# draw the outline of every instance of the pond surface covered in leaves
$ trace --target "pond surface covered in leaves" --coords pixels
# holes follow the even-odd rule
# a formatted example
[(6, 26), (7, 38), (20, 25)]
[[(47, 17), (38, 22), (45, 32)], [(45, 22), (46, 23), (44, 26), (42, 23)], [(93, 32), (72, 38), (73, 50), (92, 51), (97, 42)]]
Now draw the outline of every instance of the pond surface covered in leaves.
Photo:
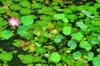
[(0, 66), (47, 66), (99, 66), (100, 64), (100, 11), (100, 0), (53, 0), (0, 0)]

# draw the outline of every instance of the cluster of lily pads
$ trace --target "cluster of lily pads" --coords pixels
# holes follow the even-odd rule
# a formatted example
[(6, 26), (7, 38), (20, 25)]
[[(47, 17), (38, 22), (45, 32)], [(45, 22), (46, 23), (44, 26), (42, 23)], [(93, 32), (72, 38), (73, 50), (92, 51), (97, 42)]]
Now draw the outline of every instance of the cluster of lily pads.
[[(0, 0), (0, 66), (47, 66), (100, 66), (100, 15), (100, 0), (95, 0), (91, 1), (87, 0), (61, 0)], [(7, 41), (11, 43), (8, 45)], [(7, 49), (9, 46), (11, 48)], [(1, 43), (4, 42), (3, 44)], [(6, 47), (5, 49), (4, 46)]]

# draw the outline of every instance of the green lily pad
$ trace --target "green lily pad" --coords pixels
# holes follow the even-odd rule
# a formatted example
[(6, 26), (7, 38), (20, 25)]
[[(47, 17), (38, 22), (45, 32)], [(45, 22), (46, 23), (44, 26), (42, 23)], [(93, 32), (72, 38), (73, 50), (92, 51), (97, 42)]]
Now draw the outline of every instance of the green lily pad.
[(88, 41), (81, 41), (80, 43), (80, 47), (83, 48), (88, 51), (92, 49), (92, 47), (89, 43)]
[(76, 60), (80, 59), (82, 55), (83, 54), (79, 51), (73, 53), (73, 58)]
[(79, 41), (83, 39), (83, 34), (80, 32), (76, 32), (78, 33), (75, 33), (71, 35), (73, 40)]
[(63, 29), (63, 34), (66, 35), (70, 35), (72, 31), (72, 28), (69, 26), (65, 27)]
[(6, 13), (5, 12), (5, 11), (3, 7), (0, 7), (0, 14)]
[(0, 38), (4, 39), (8, 39), (12, 37), (13, 36), (13, 32), (9, 30), (4, 30), (1, 35), (3, 36)]
[(100, 64), (100, 53), (98, 56), (94, 58), (92, 62), (93, 62), (93, 66), (99, 66)]
[(30, 2), (26, 0), (23, 1), (18, 4), (21, 5), (23, 7), (31, 8), (28, 6), (30, 6)]
[(41, 3), (34, 3), (30, 6), (34, 9), (42, 8), (41, 7)]
[(15, 11), (20, 10), (21, 7), (17, 4), (13, 4), (15, 5), (11, 5), (10, 8), (11, 9)]
[(38, 47), (35, 49), (36, 53), (43, 54), (46, 52), (46, 49), (41, 47)]
[(83, 30), (87, 30), (87, 25), (86, 25), (82, 22), (77, 22), (76, 24), (79, 28)]
[(28, 39), (32, 37), (32, 31), (27, 29), (29, 28), (26, 26), (21, 26), (19, 27), (18, 28), (17, 33), (22, 37)]
[(56, 62), (55, 63), (60, 61), (61, 58), (58, 52), (52, 52), (49, 58), (52, 62)]
[(68, 19), (66, 18), (64, 14), (55, 14), (54, 17), (56, 20), (61, 20), (66, 23), (68, 23)]
[(5, 62), (10, 61), (11, 61), (13, 57), (12, 53), (4, 51), (2, 51), (2, 53), (0, 55), (0, 59)]
[(20, 47), (22, 43), (22, 40), (17, 39), (15, 40), (14, 40), (13, 44), (12, 42), (13, 46), (18, 47)]
[(21, 13), (19, 14), (27, 15), (31, 13), (31, 10), (26, 8), (21, 8), (19, 12)]
[(34, 60), (32, 55), (18, 55), (19, 59), (23, 62), (22, 63), (26, 64), (30, 64), (33, 63)]
[(69, 47), (71, 48), (69, 49), (75, 49), (77, 46), (76, 42), (74, 40), (70, 40), (70, 42), (69, 40), (67, 44), (68, 46)]
[(59, 35), (56, 35), (54, 40), (56, 44), (57, 43), (60, 43), (64, 37), (62, 35), (58, 34)]
[(89, 52), (88, 55), (88, 59), (87, 57), (88, 61), (89, 61), (93, 60), (94, 54), (93, 52)]
[(34, 18), (36, 18), (32, 15), (29, 15), (21, 17), (21, 23), (24, 25), (28, 26), (34, 23)]
[(55, 14), (55, 16), (54, 16), (57, 20), (61, 19), (61, 20), (65, 18), (65, 15), (63, 14)]

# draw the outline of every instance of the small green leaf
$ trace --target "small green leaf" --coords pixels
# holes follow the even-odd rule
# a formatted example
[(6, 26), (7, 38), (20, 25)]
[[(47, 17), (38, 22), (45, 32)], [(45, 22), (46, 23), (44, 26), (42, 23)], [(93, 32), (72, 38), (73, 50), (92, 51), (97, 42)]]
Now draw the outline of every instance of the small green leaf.
[(99, 66), (100, 64), (100, 54), (98, 54), (98, 56), (94, 58), (92, 62), (93, 62), (93, 66)]
[(31, 13), (31, 9), (23, 8), (21, 8), (19, 12), (20, 12), (20, 14), (26, 15)]
[(62, 20), (64, 23), (68, 23), (70, 21), (66, 18), (62, 18), (64, 19)]
[(0, 21), (0, 26), (4, 28), (5, 28), (8, 23), (7, 21)]
[(10, 10), (11, 9), (15, 11), (20, 10), (21, 7), (17, 4), (14, 4), (10, 6)]
[(76, 32), (78, 33), (75, 33), (71, 35), (73, 40), (79, 41), (83, 39), (83, 34), (80, 32)]
[(13, 36), (13, 32), (9, 30), (4, 30), (1, 35), (2, 35), (2, 39), (8, 39), (12, 37)]
[(54, 16), (57, 20), (62, 19), (66, 18), (65, 17), (65, 15), (63, 14), (55, 14), (55, 16)]
[(0, 14), (2, 14), (6, 12), (3, 7), (0, 7)]
[(72, 28), (69, 26), (65, 27), (63, 29), (63, 34), (66, 35), (70, 35), (72, 31)]
[(76, 60), (80, 59), (82, 55), (80, 51), (75, 52), (73, 54), (73, 58)]
[(41, 60), (41, 58), (39, 57), (34, 57), (33, 55), (29, 54), (24, 55), (20, 54), (19, 53), (18, 58), (23, 62), (21, 63), (28, 64), (32, 64), (34, 62), (40, 62)]
[(15, 40), (14, 40), (13, 44), (12, 42), (13, 46), (18, 47), (20, 47), (22, 43), (22, 40), (17, 39)]
[(91, 50), (92, 46), (87, 42), (89, 41), (81, 41), (80, 43), (80, 47), (86, 49), (87, 51)]
[(70, 42), (69, 40), (67, 44), (68, 46), (69, 47), (71, 48), (69, 49), (75, 49), (77, 46), (76, 42), (74, 40), (70, 40)]
[(99, 21), (97, 20), (96, 20), (92, 22), (91, 21), (92, 25), (100, 27)]
[(94, 18), (95, 17), (90, 15), (92, 14), (91, 11), (87, 11), (83, 10), (83, 12), (82, 10), (83, 14), (90, 18)]
[(31, 64), (34, 60), (32, 55), (18, 55), (19, 59), (23, 62), (21, 63), (27, 64)]
[(34, 3), (30, 6), (34, 9), (37, 9), (42, 7), (41, 4), (42, 3)]
[(32, 37), (32, 31), (27, 29), (29, 28), (26, 26), (21, 26), (19, 27), (18, 28), (17, 33), (24, 38), (26, 38), (27, 39)]
[(82, 61), (75, 61), (75, 63), (76, 65), (74, 66), (84, 66), (84, 62)]
[(42, 7), (38, 12), (38, 13), (43, 14), (41, 13), (45, 14), (54, 15), (55, 13), (51, 7), (43, 6)]
[(93, 59), (94, 55), (94, 53), (93, 52), (89, 52), (88, 55), (87, 59), (89, 60), (87, 61), (91, 61)]
[(49, 58), (51, 61), (55, 62), (59, 62), (61, 58), (58, 52), (52, 52), (52, 53)]
[(100, 35), (98, 35), (97, 38), (98, 41), (100, 41)]
[(21, 21), (23, 24), (24, 25), (28, 26), (34, 23), (34, 19), (35, 17), (31, 15), (29, 15), (21, 17)]
[(3, 52), (0, 54), (0, 59), (5, 62), (7, 61), (11, 61), (13, 57), (12, 55), (13, 54), (5, 51), (1, 51)]
[(20, 2), (19, 5), (22, 5), (20, 6), (30, 8), (29, 5), (30, 7), (30, 2), (29, 2), (25, 0), (25, 1)]
[(76, 25), (83, 30), (86, 30), (87, 29), (87, 25), (86, 25), (82, 22), (77, 22)]
[(54, 38), (55, 43), (60, 43), (64, 37), (60, 34), (59, 34), (55, 36), (55, 40)]
[(46, 49), (41, 47), (38, 47), (35, 49), (36, 53), (43, 54), (46, 52)]
[(64, 14), (55, 14), (54, 18), (57, 20), (61, 20), (66, 23), (68, 23), (68, 19), (66, 18)]

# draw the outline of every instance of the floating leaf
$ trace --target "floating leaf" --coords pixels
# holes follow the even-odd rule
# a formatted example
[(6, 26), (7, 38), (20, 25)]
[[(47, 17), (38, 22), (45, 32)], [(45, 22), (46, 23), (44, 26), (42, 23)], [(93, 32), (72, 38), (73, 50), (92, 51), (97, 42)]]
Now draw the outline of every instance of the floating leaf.
[(64, 23), (68, 23), (70, 21), (66, 18), (62, 18), (64, 19), (62, 20)]
[(31, 64), (34, 60), (32, 55), (18, 55), (19, 59), (23, 62), (21, 63), (27, 64)]
[(55, 13), (51, 7), (43, 6), (41, 9), (41, 11), (40, 9), (38, 13), (48, 14), (51, 15), (55, 14)]
[(66, 23), (68, 23), (68, 19), (66, 18), (64, 14), (55, 14), (54, 18), (57, 20), (61, 20)]
[(13, 57), (12, 54), (12, 53), (4, 51), (2, 51), (2, 53), (0, 55), (0, 59), (5, 62), (7, 61), (11, 61)]
[(22, 40), (17, 39), (15, 40), (14, 40), (13, 44), (12, 42), (13, 46), (18, 47), (20, 47), (22, 43)]
[(92, 46), (87, 42), (89, 41), (81, 41), (80, 43), (80, 47), (86, 49), (87, 51), (91, 50)]
[(10, 10), (11, 9), (15, 11), (20, 10), (21, 7), (17, 4), (14, 4), (10, 6)]
[(82, 10), (83, 14), (90, 18), (94, 18), (94, 16), (91, 16), (91, 12), (89, 11), (87, 11), (83, 10), (83, 12)]
[(63, 34), (66, 35), (70, 35), (72, 31), (72, 28), (69, 26), (65, 27), (63, 29)]
[(28, 38), (27, 39), (32, 37), (32, 31), (27, 29), (29, 28), (26, 26), (21, 26), (19, 27), (18, 28), (17, 33), (24, 38)]
[(92, 62), (93, 62), (93, 66), (99, 66), (100, 64), (100, 54), (98, 54), (98, 56), (94, 58)]
[(82, 55), (83, 54), (79, 51), (73, 53), (73, 58), (76, 60), (80, 59)]
[(0, 14), (6, 13), (5, 12), (5, 11), (3, 7), (0, 7)]
[(34, 19), (35, 17), (31, 15), (27, 15), (29, 16), (25, 16), (21, 17), (21, 21), (23, 24), (24, 25), (28, 26), (34, 23)]
[(87, 25), (86, 25), (82, 22), (78, 22), (75, 24), (83, 30), (86, 30), (87, 29)]
[(93, 59), (94, 55), (94, 53), (93, 52), (89, 52), (88, 55), (87, 59), (89, 60), (87, 61), (91, 61)]
[(70, 42), (69, 40), (67, 44), (68, 46), (69, 47), (71, 48), (69, 49), (75, 49), (77, 46), (76, 42), (74, 40), (70, 40)]
[(30, 6), (34, 9), (42, 8), (41, 7), (41, 3), (34, 3)]
[(79, 41), (83, 39), (83, 34), (80, 32), (76, 32), (78, 33), (75, 33), (71, 35), (73, 40)]
[(9, 30), (4, 30), (1, 35), (2, 35), (2, 39), (8, 39), (12, 37), (13, 36), (13, 32)]
[(49, 58), (51, 61), (55, 62), (59, 62), (61, 58), (58, 52), (52, 52), (52, 53)]
[(60, 19), (61, 20), (65, 18), (65, 15), (63, 14), (55, 14), (54, 18), (55, 17), (58, 21)]
[(76, 66), (84, 66), (84, 62), (80, 61), (75, 61)]
[(38, 47), (35, 49), (36, 53), (43, 54), (46, 52), (46, 49), (41, 47)]
[(22, 63), (27, 64), (32, 64), (34, 62), (40, 62), (41, 60), (41, 58), (37, 57), (32, 56), (34, 55), (29, 54), (25, 55), (19, 54), (18, 57), (22, 62)]
[(60, 43), (64, 37), (60, 34), (59, 34), (55, 36), (55, 40), (54, 38), (55, 43)]
[(31, 13), (31, 10), (26, 8), (21, 8), (19, 12), (20, 12), (20, 14), (26, 15)]
[(20, 2), (19, 5), (23, 6), (21, 7), (25, 7), (29, 8), (30, 4), (30, 2), (25, 0), (25, 1)]

